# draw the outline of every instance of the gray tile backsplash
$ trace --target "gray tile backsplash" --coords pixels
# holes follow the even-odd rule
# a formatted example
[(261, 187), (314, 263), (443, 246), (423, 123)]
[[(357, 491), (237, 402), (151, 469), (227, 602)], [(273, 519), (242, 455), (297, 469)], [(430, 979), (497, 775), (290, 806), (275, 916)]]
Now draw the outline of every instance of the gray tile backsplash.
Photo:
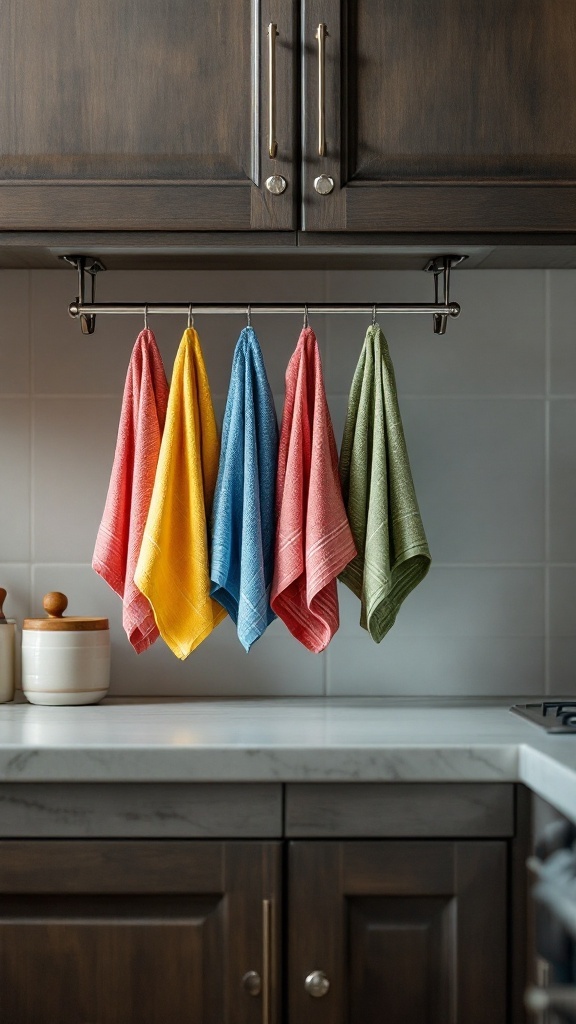
[[(142, 656), (135, 655), (122, 632), (120, 600), (89, 567), (109, 480), (126, 369), (139, 324), (132, 317), (100, 318), (94, 337), (84, 337), (66, 312), (77, 282), (72, 271), (0, 271), (0, 481), (0, 584), (9, 590), (7, 612), (18, 619), (42, 612), (42, 594), (54, 588), (68, 593), (71, 613), (108, 615), (113, 636), (112, 693), (117, 695), (266, 696), (491, 696), (574, 693), (576, 669), (576, 271), (455, 271), (452, 290), (463, 311), (444, 337), (434, 336), (429, 319), (395, 316), (382, 319), (393, 360), (415, 484), (434, 562), (430, 574), (402, 606), (396, 625), (379, 646), (359, 626), (359, 602), (340, 584), (340, 629), (324, 656), (308, 654), (277, 620), (246, 656), (228, 619), (183, 663), (159, 641)], [(105, 300), (278, 301), (430, 301), (431, 277), (417, 272), (146, 272), (103, 273), (98, 280), (99, 297)], [(367, 327), (366, 316), (314, 316), (337, 441), (341, 440), (349, 387)], [(217, 415), (222, 418), (233, 350), (243, 319), (197, 316), (196, 325), (202, 339)], [(298, 337), (302, 317), (253, 316), (280, 413), (286, 366)], [(185, 322), (184, 318), (151, 318), (169, 376)]]

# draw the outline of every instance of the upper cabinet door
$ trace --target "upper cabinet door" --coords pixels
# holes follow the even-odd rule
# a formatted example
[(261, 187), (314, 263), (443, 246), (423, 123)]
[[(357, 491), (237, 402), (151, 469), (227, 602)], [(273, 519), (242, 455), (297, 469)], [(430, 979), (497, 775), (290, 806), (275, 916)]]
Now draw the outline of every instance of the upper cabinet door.
[[(76, 0), (2, 0), (0, 18), (0, 63), (3, 85), (0, 106), (0, 229), (199, 230), (281, 230), (295, 227), (294, 134), (294, 5), (276, 0), (104, 0), (80, 3)], [(274, 103), (275, 139), (269, 140), (270, 103)], [(276, 175), (276, 195), (265, 187), (266, 178)], [(268, 25), (278, 26), (270, 52)]]
[[(575, 231), (576, 225), (576, 5), (574, 0), (354, 0), (303, 0), (304, 105), (303, 204), (304, 227), (311, 231)], [(319, 34), (325, 37), (322, 71)]]

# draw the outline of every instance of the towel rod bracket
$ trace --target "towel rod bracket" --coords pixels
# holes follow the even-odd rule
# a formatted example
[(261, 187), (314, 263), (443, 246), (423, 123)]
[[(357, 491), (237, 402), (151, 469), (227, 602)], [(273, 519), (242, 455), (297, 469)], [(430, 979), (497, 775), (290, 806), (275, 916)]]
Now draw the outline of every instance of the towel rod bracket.
[[(76, 306), (82, 306), (86, 303), (87, 279), (90, 278), (90, 304), (95, 304), (95, 279), (98, 272), (106, 270), (104, 264), (96, 258), (80, 255), (64, 255), (60, 258), (76, 268), (78, 273), (78, 294), (76, 301)], [(85, 335), (94, 334), (96, 315), (81, 313), (80, 318), (81, 331)], [(79, 315), (72, 313), (72, 303), (70, 309), (71, 315)]]
[[(442, 284), (443, 304), (449, 307), (450, 275), (451, 269), (469, 258), (465, 255), (458, 255), (450, 254), (435, 257), (428, 262), (424, 269), (428, 272), (432, 272), (434, 276), (435, 304), (440, 304), (439, 291), (439, 278), (442, 277)], [(433, 314), (434, 334), (445, 335), (448, 318), (447, 314), (439, 314)], [(460, 307), (457, 313), (449, 314), (455, 316), (459, 315)]]

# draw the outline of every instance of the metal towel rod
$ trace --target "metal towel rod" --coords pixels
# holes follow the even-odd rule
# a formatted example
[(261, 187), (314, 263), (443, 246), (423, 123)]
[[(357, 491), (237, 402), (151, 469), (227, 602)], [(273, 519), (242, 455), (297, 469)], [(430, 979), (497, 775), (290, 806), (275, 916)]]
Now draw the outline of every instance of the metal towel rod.
[[(460, 304), (449, 299), (450, 269), (462, 262), (467, 256), (447, 255), (430, 260), (424, 270), (434, 273), (435, 303), (374, 303), (367, 305), (363, 303), (285, 303), (279, 304), (249, 303), (250, 313), (267, 314), (294, 314), (307, 309), (308, 314), (334, 313), (345, 314), (362, 313), (373, 317), (373, 313), (414, 314), (433, 314), (434, 334), (445, 334), (448, 317), (457, 318), (460, 313)], [(95, 275), (106, 268), (99, 260), (84, 256), (63, 256), (64, 260), (75, 266), (78, 272), (78, 297), (69, 306), (70, 317), (80, 318), (82, 334), (94, 334), (96, 315), (177, 315), (190, 315), (191, 309), (195, 315), (219, 315), (236, 314), (245, 315), (249, 305), (234, 303), (192, 303), (188, 302), (172, 303), (95, 303)], [(87, 277), (91, 278), (91, 302), (86, 302), (86, 289)], [(439, 301), (439, 277), (443, 279), (443, 302)]]

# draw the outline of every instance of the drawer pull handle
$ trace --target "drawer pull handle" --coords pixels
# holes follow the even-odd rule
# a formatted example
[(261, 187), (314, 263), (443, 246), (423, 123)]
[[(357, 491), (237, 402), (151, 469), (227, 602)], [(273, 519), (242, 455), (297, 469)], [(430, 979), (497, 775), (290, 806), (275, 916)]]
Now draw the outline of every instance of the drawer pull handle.
[(262, 1005), (262, 1018), (263, 1024), (272, 1024), (272, 961), (273, 957), (272, 946), (273, 935), (272, 914), (272, 901), (268, 899), (263, 899), (262, 905), (263, 962)]
[(327, 27), (324, 23), (320, 23), (317, 28), (316, 37), (318, 41), (318, 147), (318, 152), (320, 157), (325, 156), (326, 149), (325, 126), (325, 39), (327, 35)]
[(270, 159), (274, 159), (277, 154), (276, 125), (276, 37), (278, 36), (277, 25), (271, 22), (268, 26), (268, 54), (269, 58), (268, 69), (269, 102), (268, 111), (269, 115), (268, 138), (268, 150)]

